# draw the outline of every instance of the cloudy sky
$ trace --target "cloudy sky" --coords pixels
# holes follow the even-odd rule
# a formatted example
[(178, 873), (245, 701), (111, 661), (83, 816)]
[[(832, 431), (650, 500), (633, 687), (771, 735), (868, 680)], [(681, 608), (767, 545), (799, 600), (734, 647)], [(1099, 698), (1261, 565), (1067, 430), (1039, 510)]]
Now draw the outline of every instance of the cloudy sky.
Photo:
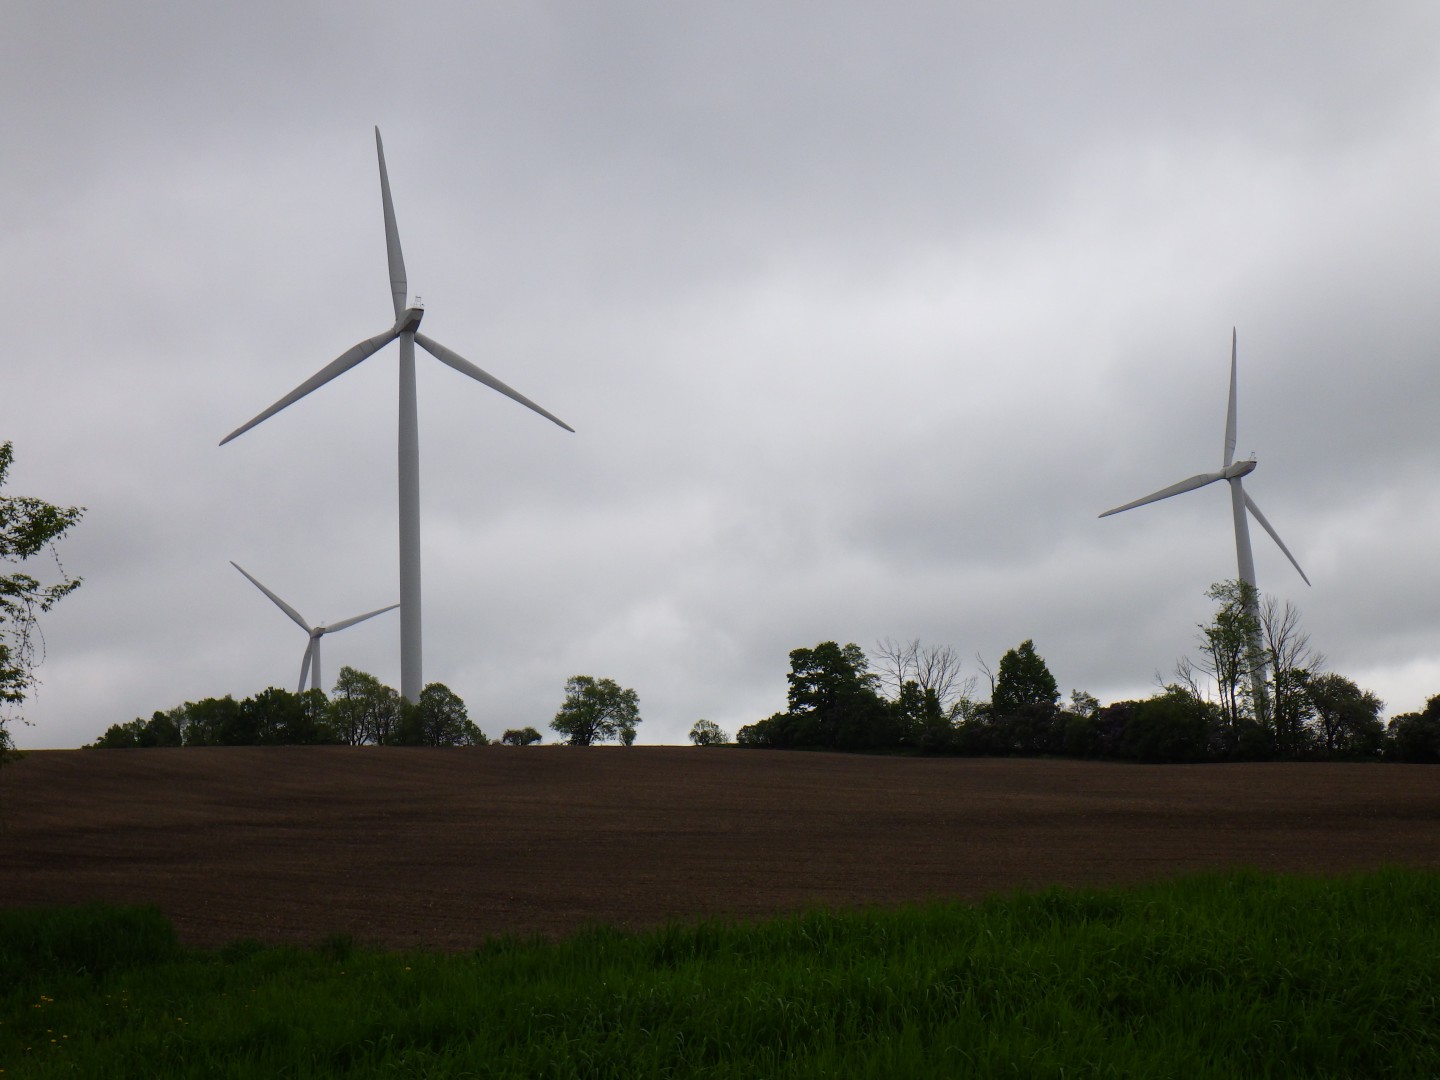
[[(1440, 692), (1440, 361), (1440, 9), (1433, 4), (869, 3), (148, 3), (19, 0), (0, 35), (0, 437), (16, 444), (7, 491), (89, 508), (60, 556), (85, 585), (46, 618), (48, 653), (21, 746), (76, 747), (114, 724), (201, 697), (295, 685), (306, 636), (228, 564), (233, 559), (319, 624), (397, 601), (395, 346), (221, 449), (218, 440), (352, 345), (392, 324), (372, 127), (381, 127), (412, 293), (424, 297), (425, 331), (571, 423), (573, 435), (420, 354), (425, 680), (445, 682), (492, 737), (508, 726), (548, 727), (571, 674), (608, 676), (640, 693), (643, 742), (681, 742), (698, 717), (733, 730), (784, 707), (788, 651), (830, 639), (872, 647), (885, 636), (954, 646), (972, 673), (1029, 637), (1061, 683), (1108, 700), (1149, 693), (1193, 647), (1208, 585), (1237, 572), (1225, 484), (1102, 521), (1099, 512), (1221, 463), (1231, 328), (1239, 328), (1239, 452), (1261, 462), (1246, 486), (1313, 580), (1307, 588), (1261, 530), (1253, 530), (1260, 589), (1297, 604), (1315, 646), (1399, 713)], [(325, 681), (347, 663), (399, 686), (398, 618), (390, 613), (325, 639)]]

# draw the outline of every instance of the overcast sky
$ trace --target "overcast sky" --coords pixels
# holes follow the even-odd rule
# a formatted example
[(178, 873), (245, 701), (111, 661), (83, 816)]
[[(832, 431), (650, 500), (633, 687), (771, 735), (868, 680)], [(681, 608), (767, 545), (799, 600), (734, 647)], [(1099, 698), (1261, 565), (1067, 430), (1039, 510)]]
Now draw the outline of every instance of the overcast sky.
[[(113, 724), (199, 698), (295, 686), (306, 636), (229, 565), (233, 559), (318, 624), (398, 601), (395, 345), (221, 449), (218, 441), (358, 341), (392, 325), (373, 127), (381, 128), (412, 294), (427, 306), (423, 330), (571, 423), (574, 435), (419, 354), (425, 680), (445, 682), (492, 738), (508, 727), (548, 728), (571, 674), (611, 677), (640, 694), (643, 743), (681, 743), (698, 717), (733, 731), (784, 707), (790, 649), (892, 637), (955, 647), (970, 674), (1029, 637), (1062, 685), (1112, 700), (1155, 692), (1211, 612), (1206, 586), (1237, 574), (1226, 484), (1100, 521), (1099, 512), (1221, 463), (1232, 325), (1239, 333), (1239, 454), (1260, 460), (1246, 487), (1314, 582), (1309, 588), (1259, 528), (1252, 530), (1261, 591), (1298, 604), (1315, 647), (1398, 714), (1440, 692), (1440, 362), (1440, 8), (1432, 3), (744, 3), (109, 3), (18, 0), (0, 36), (0, 438), (15, 442), (7, 491), (88, 507), (60, 557), (85, 584), (45, 619), (48, 653), (21, 747), (77, 747)], [(324, 639), (325, 683), (350, 664), (399, 686), (399, 620), (393, 612)]]

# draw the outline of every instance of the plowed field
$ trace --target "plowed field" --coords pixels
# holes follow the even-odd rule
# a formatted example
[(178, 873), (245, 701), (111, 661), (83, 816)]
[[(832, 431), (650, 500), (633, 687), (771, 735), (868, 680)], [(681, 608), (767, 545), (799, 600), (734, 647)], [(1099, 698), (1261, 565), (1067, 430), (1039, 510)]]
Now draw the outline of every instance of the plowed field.
[(1440, 868), (1440, 767), (1267, 764), (1153, 767), (1055, 761), (893, 758), (670, 747), (406, 749), (296, 747), (34, 752), (0, 772), (0, 905), (103, 901), (158, 904), (187, 943), (213, 946), (241, 937), (309, 944), (336, 932), (389, 947), (463, 948), (501, 932), (562, 934), (592, 922), (634, 927), (707, 916), (752, 917), (810, 906), (892, 904), (934, 897), (974, 898), (1021, 887), (1126, 883), (1214, 868), (1333, 873), (1392, 864)]

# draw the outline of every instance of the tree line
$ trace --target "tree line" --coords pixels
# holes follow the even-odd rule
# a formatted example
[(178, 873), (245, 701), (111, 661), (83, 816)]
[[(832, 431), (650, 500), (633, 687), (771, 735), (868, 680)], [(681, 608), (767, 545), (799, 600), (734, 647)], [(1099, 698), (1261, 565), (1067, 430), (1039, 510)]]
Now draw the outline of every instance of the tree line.
[(409, 703), (373, 675), (343, 666), (330, 696), (318, 688), (297, 693), (273, 687), (238, 701), (229, 695), (186, 703), (128, 723), (112, 725), (90, 748), (268, 745), (398, 745), (435, 746), (486, 745), (490, 740), (469, 718), (465, 703), (442, 682), (425, 685), (418, 702)]
[(1039, 755), (1161, 763), (1255, 760), (1376, 760), (1440, 763), (1440, 695), (1431, 698), (1423, 711), (1381, 720), (1383, 702), (1348, 678), (1325, 669), (1325, 657), (1311, 647), (1294, 607), (1271, 599), (1249, 606), (1248, 586), (1238, 581), (1217, 583), (1207, 594), (1218, 603), (1214, 619), (1199, 628), (1197, 657), (1178, 661), (1174, 678), (1151, 697), (1102, 705), (1094, 696), (1077, 689), (1063, 702), (1059, 686), (1030, 639), (1004, 653), (995, 672), (980, 664), (991, 685), (988, 701), (976, 694), (977, 677), (961, 678), (959, 657), (951, 647), (883, 641), (872, 659), (860, 646), (829, 641), (790, 652), (786, 710), (740, 729), (736, 741), (742, 747), (974, 755)]
[[(330, 695), (317, 688), (296, 693), (273, 687), (237, 702), (231, 695), (190, 702), (109, 728), (89, 748), (110, 749), (193, 746), (294, 745), (484, 746), (491, 741), (469, 717), (464, 701), (441, 682), (426, 685), (415, 703), (406, 702), (396, 691), (368, 673), (344, 666)], [(631, 746), (640, 720), (638, 694), (608, 679), (581, 675), (567, 680), (565, 700), (550, 725), (567, 745), (583, 746), (612, 739)], [(501, 745), (529, 746), (544, 741), (540, 732), (530, 726), (505, 730), (498, 740)]]
[[(954, 648), (882, 640), (871, 657), (859, 645), (829, 641), (790, 652), (786, 709), (740, 729), (734, 741), (741, 747), (964, 755), (1055, 756), (1154, 763), (1188, 763), (1256, 760), (1376, 760), (1440, 763), (1440, 694), (1430, 699), (1423, 711), (1382, 720), (1383, 702), (1344, 676), (1326, 669), (1324, 656), (1312, 648), (1294, 607), (1271, 599), (1252, 605), (1243, 582), (1216, 583), (1207, 593), (1217, 604), (1214, 617), (1198, 628), (1196, 656), (1177, 660), (1173, 678), (1150, 697), (1102, 704), (1085, 691), (1072, 690), (1067, 701), (1031, 639), (1005, 652), (995, 671), (978, 662), (989, 685), (988, 699), (977, 692), (978, 675), (965, 676)], [(109, 728), (94, 748), (290, 744), (473, 746), (491, 742), (468, 717), (464, 702), (441, 683), (431, 683), (413, 705), (371, 675), (346, 667), (329, 696), (317, 689), (295, 694), (272, 687), (250, 699), (208, 698)], [(550, 725), (563, 745), (584, 746), (610, 741), (632, 746), (640, 720), (638, 694), (610, 679), (576, 675), (565, 684), (565, 698)], [(711, 721), (701, 719), (688, 732), (696, 746), (726, 745), (730, 737)], [(504, 730), (499, 743), (529, 746), (544, 740), (534, 726)]]

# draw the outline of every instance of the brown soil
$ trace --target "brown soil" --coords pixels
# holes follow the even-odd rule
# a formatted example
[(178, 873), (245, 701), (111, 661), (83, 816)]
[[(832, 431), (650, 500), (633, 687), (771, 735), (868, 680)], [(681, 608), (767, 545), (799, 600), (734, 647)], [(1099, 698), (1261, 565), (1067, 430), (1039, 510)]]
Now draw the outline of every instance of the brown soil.
[(973, 898), (1023, 887), (1125, 883), (1224, 867), (1327, 874), (1397, 864), (1440, 869), (1440, 767), (1314, 764), (1144, 767), (1080, 762), (893, 758), (672, 747), (408, 749), (294, 747), (32, 752), (0, 777), (0, 906), (95, 901), (156, 904), (169, 915), (186, 943), (214, 946), (240, 937), (311, 944), (337, 932), (389, 947), (465, 948), (501, 932), (562, 934), (592, 922), (634, 927), (709, 916), (747, 918), (810, 906), (890, 904), (936, 897)]

